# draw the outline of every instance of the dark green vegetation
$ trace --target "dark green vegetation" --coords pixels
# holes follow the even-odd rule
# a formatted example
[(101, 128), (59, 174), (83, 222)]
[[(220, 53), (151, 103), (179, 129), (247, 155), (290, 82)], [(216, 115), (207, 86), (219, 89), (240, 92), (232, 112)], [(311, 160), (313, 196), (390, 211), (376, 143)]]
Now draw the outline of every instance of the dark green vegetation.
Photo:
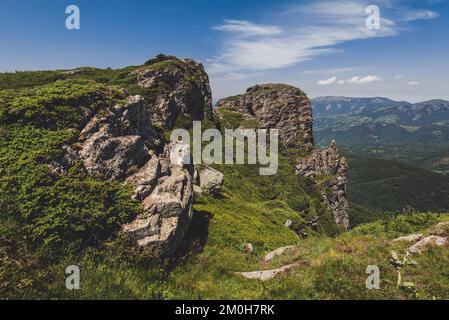
[[(118, 232), (122, 223), (130, 220), (140, 212), (140, 205), (130, 199), (130, 191), (120, 183), (96, 180), (84, 174), (79, 164), (63, 175), (52, 173), (47, 164), (62, 154), (62, 145), (73, 144), (88, 113), (101, 111), (105, 106), (119, 102), (124, 98), (122, 86), (132, 93), (139, 93), (135, 81), (129, 73), (139, 67), (131, 67), (119, 70), (106, 70), (82, 68), (67, 72), (62, 71), (9, 74), (1, 74), (0, 107), (0, 298), (153, 299), (237, 299), (326, 299), (449, 298), (448, 263), (448, 249), (438, 248), (416, 258), (418, 266), (409, 266), (403, 273), (405, 280), (415, 282), (417, 289), (415, 293), (406, 292), (396, 287), (396, 271), (388, 262), (392, 249), (404, 252), (405, 248), (388, 241), (394, 237), (429, 228), (441, 220), (448, 220), (449, 216), (432, 214), (392, 215), (368, 224), (364, 224), (345, 234), (341, 232), (320, 200), (320, 195), (311, 182), (294, 176), (292, 154), (280, 155), (279, 172), (275, 177), (263, 177), (258, 174), (258, 167), (242, 165), (217, 167), (225, 174), (225, 185), (221, 198), (204, 197), (196, 201), (193, 223), (184, 247), (178, 257), (160, 262), (148, 250), (136, 248), (134, 243)], [(273, 268), (288, 263), (299, 263), (298, 269), (265, 283), (245, 279), (234, 272)], [(81, 268), (81, 291), (65, 290), (65, 267), (74, 264)], [(366, 267), (373, 264), (381, 268), (382, 289), (378, 291), (365, 290)], [(299, 248), (290, 255), (265, 263), (260, 262), (264, 254), (278, 247), (297, 244)], [(377, 213), (355, 204), (351, 210), (354, 225), (380, 218)], [(226, 114), (223, 122), (232, 127), (244, 124), (239, 114)], [(305, 225), (315, 216), (319, 217), (317, 230), (312, 230)], [(253, 243), (255, 250), (253, 254), (244, 253), (244, 243)], [(297, 235), (299, 231), (307, 231), (309, 238), (301, 241)], [(177, 67), (176, 62), (163, 62), (163, 67)], [(287, 218), (293, 221), (292, 229), (283, 226)], [(144, 92), (150, 98), (156, 91)], [(214, 124), (205, 122), (203, 129)], [(146, 67), (162, 67), (158, 63)]]
[(399, 211), (407, 207), (411, 207), (418, 211), (430, 211), (437, 212), (449, 210), (449, 177), (444, 175), (391, 160), (387, 160), (375, 159), (351, 155), (346, 155), (350, 168), (348, 180), (349, 181), (348, 192), (349, 200), (375, 210), (384, 211)]

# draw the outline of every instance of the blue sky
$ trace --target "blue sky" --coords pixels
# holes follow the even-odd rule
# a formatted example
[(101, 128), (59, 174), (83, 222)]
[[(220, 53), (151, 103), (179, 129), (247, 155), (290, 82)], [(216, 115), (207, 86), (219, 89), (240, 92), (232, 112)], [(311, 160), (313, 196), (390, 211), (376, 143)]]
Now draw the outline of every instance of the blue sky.
[[(436, 98), (449, 99), (449, 4), (447, 0), (345, 0), (341, 1), (223, 0), (158, 1), (140, 0), (119, 1), (115, 0), (0, 0), (0, 71), (70, 68), (80, 66), (113, 67), (140, 64), (148, 58), (160, 52), (197, 59), (203, 62), (210, 76), (215, 99), (243, 92), (249, 85), (268, 82), (284, 82), (300, 87), (311, 97), (326, 95), (365, 96), (384, 96), (396, 99), (418, 101)], [(69, 31), (65, 28), (66, 6), (76, 4), (81, 10), (81, 29)], [(365, 8), (369, 5), (376, 5), (380, 8), (381, 26), (380, 30), (368, 30), (365, 26), (366, 15)]]

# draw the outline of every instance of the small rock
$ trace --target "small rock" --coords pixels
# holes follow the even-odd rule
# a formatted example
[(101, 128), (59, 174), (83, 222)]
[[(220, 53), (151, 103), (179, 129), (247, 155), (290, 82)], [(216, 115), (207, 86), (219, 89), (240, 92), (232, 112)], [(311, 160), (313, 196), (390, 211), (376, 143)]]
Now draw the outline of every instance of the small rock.
[(199, 185), (203, 191), (205, 191), (213, 195), (218, 195), (221, 190), (222, 186), (224, 182), (224, 175), (220, 172), (208, 166), (201, 166), (199, 169)]
[(273, 278), (277, 275), (281, 273), (287, 272), (294, 268), (295, 267), (299, 266), (299, 264), (291, 264), (279, 268), (277, 269), (261, 271), (245, 272), (243, 272), (239, 273), (239, 274), (248, 279), (255, 279), (263, 281), (267, 281)]
[(193, 191), (195, 196), (197, 197), (201, 197), (203, 195), (203, 191), (202, 188), (197, 185), (193, 185)]
[(411, 253), (421, 253), (427, 251), (429, 247), (433, 245), (436, 246), (445, 246), (449, 244), (449, 243), (448, 239), (443, 237), (437, 236), (429, 236), (411, 246), (408, 250)]
[(289, 219), (285, 222), (284, 226), (288, 228), (290, 228), (292, 225), (292, 221), (293, 220)]
[(423, 239), (423, 234), (412, 234), (410, 235), (409, 235), (397, 238), (392, 241), (394, 242), (410, 242), (415, 243)]
[(282, 247), (270, 252), (264, 257), (264, 261), (267, 262), (271, 261), (272, 260), (276, 257), (284, 254), (287, 251), (296, 248), (296, 246), (285, 246), (287, 247)]
[(431, 231), (431, 235), (439, 236), (444, 237), (449, 237), (449, 222), (439, 222), (436, 227)]
[(245, 252), (249, 254), (253, 253), (254, 252), (254, 248), (252, 244), (251, 243), (247, 243), (246, 245), (245, 243)]

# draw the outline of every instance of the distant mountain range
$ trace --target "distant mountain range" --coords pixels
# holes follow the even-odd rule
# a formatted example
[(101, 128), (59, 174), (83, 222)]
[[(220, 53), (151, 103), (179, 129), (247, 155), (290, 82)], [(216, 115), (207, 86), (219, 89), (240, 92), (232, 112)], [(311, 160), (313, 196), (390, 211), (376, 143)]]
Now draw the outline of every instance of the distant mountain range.
[(441, 100), (432, 100), (414, 104), (404, 101), (396, 101), (379, 97), (373, 98), (320, 97), (312, 100), (315, 123), (315, 135), (317, 144), (323, 146), (327, 144), (333, 139), (337, 141), (340, 147), (349, 152), (372, 157), (398, 160), (439, 172), (449, 172), (449, 101)]

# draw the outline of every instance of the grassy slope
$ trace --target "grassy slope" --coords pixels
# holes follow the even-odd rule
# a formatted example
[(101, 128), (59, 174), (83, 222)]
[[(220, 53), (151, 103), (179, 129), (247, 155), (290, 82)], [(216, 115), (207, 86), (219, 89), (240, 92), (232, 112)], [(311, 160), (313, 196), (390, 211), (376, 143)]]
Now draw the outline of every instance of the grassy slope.
[[(410, 296), (395, 287), (395, 270), (387, 264), (391, 246), (387, 239), (431, 226), (437, 222), (436, 216), (398, 217), (387, 222), (377, 222), (362, 226), (349, 233), (341, 235), (319, 200), (319, 194), (308, 181), (298, 181), (287, 158), (281, 157), (279, 174), (274, 177), (260, 177), (255, 166), (225, 166), (217, 168), (224, 172), (226, 180), (222, 199), (203, 198), (195, 204), (194, 222), (185, 249), (191, 252), (173, 260), (160, 262), (151, 257), (151, 252), (136, 248), (129, 240), (114, 233), (121, 221), (137, 214), (139, 208), (129, 198), (129, 191), (118, 184), (99, 181), (80, 175), (75, 171), (62, 178), (51, 174), (45, 164), (57, 154), (62, 143), (70, 143), (77, 132), (67, 127), (68, 123), (79, 120), (75, 107), (79, 98), (90, 97), (87, 107), (100, 108), (98, 97), (89, 95), (90, 89), (98, 84), (77, 81), (51, 84), (53, 80), (50, 74), (44, 74), (45, 81), (38, 76), (25, 85), (15, 78), (10, 81), (18, 91), (2, 91), (8, 98), (1, 103), (2, 121), (0, 144), (1, 173), (0, 178), (0, 229), (0, 298), (131, 298), (143, 299), (202, 298), (210, 299), (261, 298), (289, 299), (304, 298), (406, 298)], [(405, 278), (416, 283), (421, 298), (446, 298), (449, 291), (447, 249), (437, 249), (420, 257), (418, 267), (410, 266)], [(290, 273), (266, 283), (244, 279), (234, 272), (276, 267), (284, 263), (299, 262), (301, 267)], [(311, 236), (308, 240), (301, 240), (283, 224), (288, 219), (292, 219), (297, 227), (316, 214), (320, 216), (320, 233), (308, 231)], [(44, 118), (61, 114), (44, 101), (55, 91), (55, 87), (64, 86), (66, 95), (64, 103), (59, 103), (71, 118), (52, 121), (50, 128)], [(365, 289), (365, 269), (368, 264), (378, 264), (382, 272), (382, 290), (373, 292)], [(267, 265), (259, 262), (265, 253), (280, 246), (298, 244), (298, 251), (292, 256), (279, 259)], [(68, 292), (65, 288), (65, 267), (72, 264), (81, 266), (81, 291)], [(29, 104), (23, 103), (23, 86), (28, 94), (40, 81), (51, 83), (35, 90), (46, 93), (43, 100), (32, 100)], [(98, 81), (114, 72), (119, 79), (127, 76), (125, 71), (96, 70), (87, 76)], [(253, 255), (244, 254), (243, 245), (249, 241), (256, 247)], [(112, 100), (118, 98), (107, 89), (103, 93)], [(33, 114), (36, 105), (44, 111)], [(9, 102), (16, 101), (15, 95), (19, 96), (20, 105)], [(21, 127), (14, 124), (19, 116)]]

